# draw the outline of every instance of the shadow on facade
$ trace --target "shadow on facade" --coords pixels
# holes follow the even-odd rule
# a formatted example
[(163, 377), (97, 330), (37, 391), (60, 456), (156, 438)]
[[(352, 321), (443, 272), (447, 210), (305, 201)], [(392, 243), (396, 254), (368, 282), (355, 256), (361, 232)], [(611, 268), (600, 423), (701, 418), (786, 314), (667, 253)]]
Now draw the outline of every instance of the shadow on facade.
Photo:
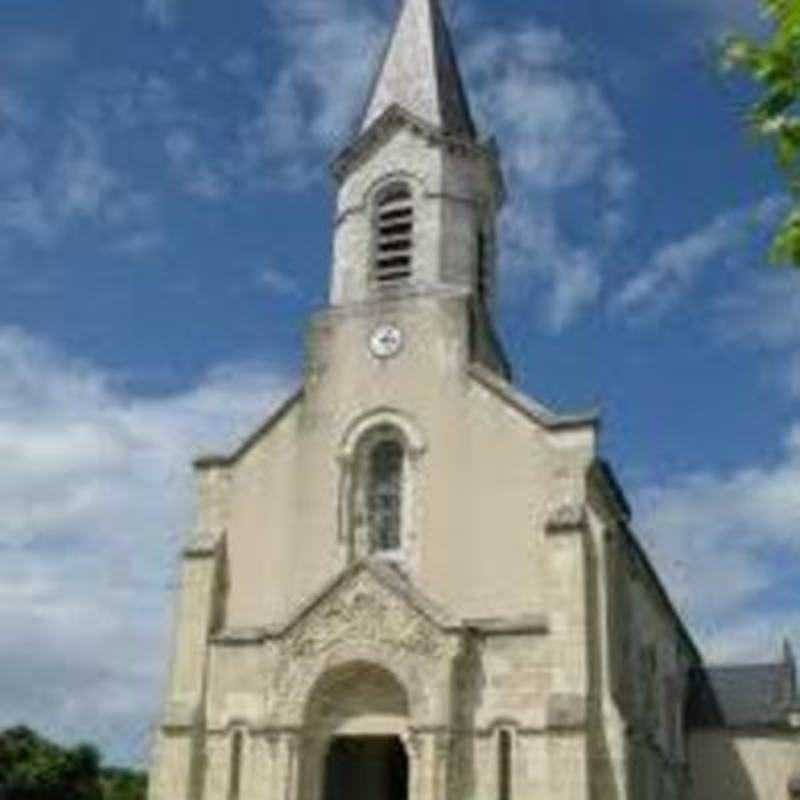
[[(584, 534), (585, 543), (586, 638), (586, 647), (588, 663), (587, 734), (586, 741), (590, 797), (606, 800), (620, 800), (619, 782), (624, 779), (624, 765), (621, 761), (619, 752), (614, 755), (608, 735), (609, 726), (604, 716), (603, 701), (605, 685), (611, 685), (610, 676), (605, 674), (606, 669), (603, 657), (603, 632), (600, 625), (600, 574), (597, 550), (591, 533), (588, 529)], [(631, 793), (631, 798), (640, 796)]]
[(457, 656), (453, 667), (450, 688), (451, 725), (455, 733), (452, 753), (449, 762), (448, 786), (450, 798), (475, 797), (477, 790), (477, 773), (475, 759), (475, 736), (477, 711), (482, 702), (486, 679), (477, 642), (470, 633), (463, 638), (461, 651)]

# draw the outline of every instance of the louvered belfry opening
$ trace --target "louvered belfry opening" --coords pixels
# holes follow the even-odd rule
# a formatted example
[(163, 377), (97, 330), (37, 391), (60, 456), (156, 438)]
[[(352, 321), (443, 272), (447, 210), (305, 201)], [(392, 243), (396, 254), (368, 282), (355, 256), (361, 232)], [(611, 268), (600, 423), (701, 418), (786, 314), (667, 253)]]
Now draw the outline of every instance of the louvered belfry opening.
[(409, 186), (403, 182), (395, 182), (388, 186), (378, 195), (376, 213), (376, 249), (374, 269), (374, 279), (380, 285), (392, 284), (408, 280), (412, 274), (414, 219), (413, 196)]

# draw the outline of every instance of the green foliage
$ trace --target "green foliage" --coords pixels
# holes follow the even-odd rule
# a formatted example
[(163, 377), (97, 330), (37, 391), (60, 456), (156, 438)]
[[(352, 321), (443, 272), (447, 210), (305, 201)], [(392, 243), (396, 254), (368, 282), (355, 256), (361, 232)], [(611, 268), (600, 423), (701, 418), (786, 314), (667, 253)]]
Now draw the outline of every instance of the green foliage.
[(125, 770), (101, 769), (99, 752), (92, 745), (83, 744), (71, 749), (63, 748), (39, 736), (28, 728), (16, 727), (0, 732), (0, 800), (144, 800), (146, 793), (146, 776)]
[(103, 800), (145, 800), (147, 789), (147, 779), (145, 774), (127, 770), (109, 769), (103, 771), (101, 779)]
[(725, 43), (723, 53), (724, 64), (727, 68), (745, 72), (762, 87), (761, 97), (750, 110), (748, 121), (758, 136), (769, 142), (786, 177), (793, 202), (793, 207), (777, 234), (772, 247), (771, 257), (776, 263), (800, 266), (800, 2), (796, 0), (760, 0), (763, 11), (771, 26), (771, 35), (763, 42), (742, 36), (732, 36)]

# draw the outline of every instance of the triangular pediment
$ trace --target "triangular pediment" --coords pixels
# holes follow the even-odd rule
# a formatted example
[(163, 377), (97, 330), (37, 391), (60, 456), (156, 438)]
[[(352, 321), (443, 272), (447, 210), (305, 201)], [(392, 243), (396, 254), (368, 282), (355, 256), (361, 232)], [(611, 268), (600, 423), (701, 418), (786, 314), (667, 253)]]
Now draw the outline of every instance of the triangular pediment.
[(288, 633), (308, 618), (331, 606), (354, 603), (360, 596), (371, 595), (376, 598), (382, 598), (388, 603), (405, 607), (411, 613), (420, 617), (433, 626), (443, 630), (451, 630), (459, 627), (459, 621), (425, 595), (392, 563), (373, 558), (367, 558), (354, 563), (310, 599), (292, 618), (284, 628), (284, 632)]
[(307, 603), (278, 636), (295, 658), (314, 657), (341, 643), (376, 645), (389, 650), (397, 649), (423, 656), (433, 656), (439, 651), (445, 634), (461, 629), (457, 622), (427, 598), (392, 566), (371, 560), (365, 560), (348, 569)]

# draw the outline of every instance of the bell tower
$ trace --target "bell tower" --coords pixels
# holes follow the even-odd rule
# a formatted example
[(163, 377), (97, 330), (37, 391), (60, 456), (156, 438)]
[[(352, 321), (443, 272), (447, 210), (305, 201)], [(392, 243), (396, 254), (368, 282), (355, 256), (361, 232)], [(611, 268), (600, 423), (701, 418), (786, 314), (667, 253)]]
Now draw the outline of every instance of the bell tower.
[(507, 376), (508, 368), (490, 318), (496, 291), (496, 219), (505, 197), (495, 142), (478, 137), (448, 27), (438, 0), (404, 0), (354, 136), (332, 165), (338, 188), (330, 295), (330, 305), (343, 311), (352, 306), (430, 295), (462, 294), (468, 298), (474, 358)]

